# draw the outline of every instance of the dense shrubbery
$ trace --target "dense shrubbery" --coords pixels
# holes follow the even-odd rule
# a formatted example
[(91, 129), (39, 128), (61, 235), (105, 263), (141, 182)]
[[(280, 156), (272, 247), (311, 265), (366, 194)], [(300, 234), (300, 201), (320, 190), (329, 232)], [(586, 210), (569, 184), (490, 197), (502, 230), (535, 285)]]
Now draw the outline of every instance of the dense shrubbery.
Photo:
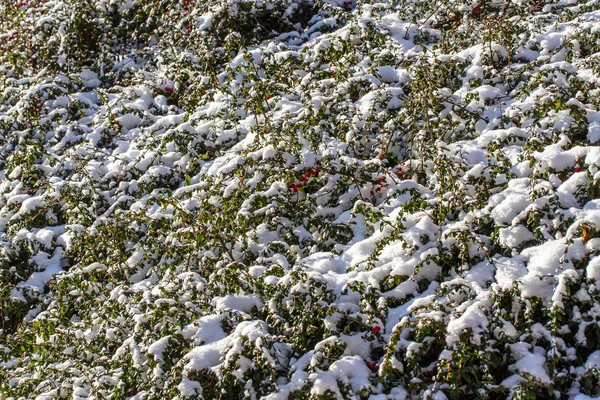
[(599, 181), (600, 97), (597, 89), (600, 19), (599, 1), (400, 1), (396, 2), (271, 0), (265, 1), (74, 0), (5, 2), (0, 2), (0, 320), (0, 399), (168, 399), (347, 399), (590, 398), (600, 396), (600, 292)]

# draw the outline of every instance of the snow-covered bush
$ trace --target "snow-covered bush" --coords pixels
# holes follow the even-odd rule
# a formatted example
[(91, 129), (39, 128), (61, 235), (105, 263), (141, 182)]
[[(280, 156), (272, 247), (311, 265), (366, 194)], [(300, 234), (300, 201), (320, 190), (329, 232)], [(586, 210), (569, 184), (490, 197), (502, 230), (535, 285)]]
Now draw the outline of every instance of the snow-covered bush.
[(0, 399), (342, 399), (594, 398), (600, 396), (600, 182), (599, 1), (443, 1), (157, 0), (26, 0), (0, 4)]

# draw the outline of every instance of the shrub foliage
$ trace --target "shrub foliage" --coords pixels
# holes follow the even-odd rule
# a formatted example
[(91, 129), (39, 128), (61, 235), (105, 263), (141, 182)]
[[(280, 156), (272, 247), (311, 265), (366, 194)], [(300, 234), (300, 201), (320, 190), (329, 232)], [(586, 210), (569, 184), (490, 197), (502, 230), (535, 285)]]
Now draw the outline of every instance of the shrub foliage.
[(600, 202), (600, 141), (599, 1), (590, 1), (343, 0), (100, 0), (0, 1), (0, 399), (392, 399), (585, 399), (600, 395)]

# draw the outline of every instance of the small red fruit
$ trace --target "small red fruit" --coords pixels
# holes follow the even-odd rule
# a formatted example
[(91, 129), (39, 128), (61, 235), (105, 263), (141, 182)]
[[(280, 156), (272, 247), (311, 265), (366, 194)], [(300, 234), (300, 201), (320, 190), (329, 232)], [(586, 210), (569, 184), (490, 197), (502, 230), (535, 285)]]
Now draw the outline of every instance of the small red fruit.
[(375, 335), (376, 334), (380, 332), (381, 331), (381, 327), (378, 325), (374, 326), (371, 330), (371, 334)]

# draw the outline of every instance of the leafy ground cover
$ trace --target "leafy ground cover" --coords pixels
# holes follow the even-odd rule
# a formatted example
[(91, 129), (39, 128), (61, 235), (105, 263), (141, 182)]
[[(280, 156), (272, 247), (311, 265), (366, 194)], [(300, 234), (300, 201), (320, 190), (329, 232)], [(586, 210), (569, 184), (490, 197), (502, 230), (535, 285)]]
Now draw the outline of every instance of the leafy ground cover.
[(0, 399), (414, 399), (590, 399), (600, 396), (600, 148), (600, 90), (600, 3), (596, 0), (428, 1), (168, 0), (1, 0), (0, 17)]

